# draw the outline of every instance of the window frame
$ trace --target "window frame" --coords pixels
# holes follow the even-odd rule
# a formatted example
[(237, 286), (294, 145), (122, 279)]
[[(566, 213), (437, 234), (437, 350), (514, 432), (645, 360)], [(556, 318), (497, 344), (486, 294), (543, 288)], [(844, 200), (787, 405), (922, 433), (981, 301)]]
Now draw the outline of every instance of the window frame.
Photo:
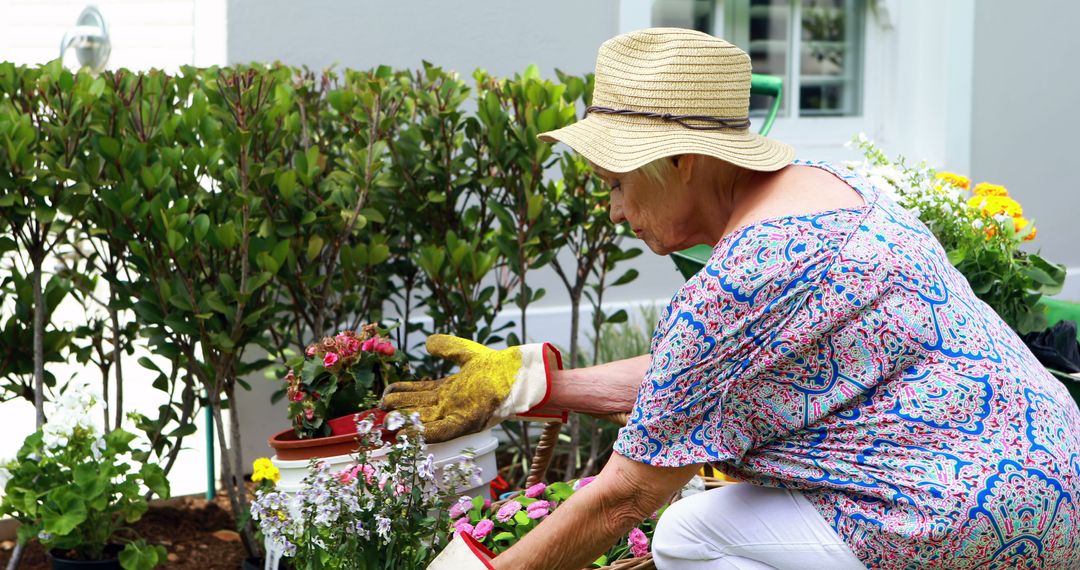
[[(883, 116), (884, 82), (889, 60), (882, 22), (874, 13), (876, 8), (874, 0), (865, 0), (862, 22), (862, 49), (857, 66), (862, 79), (859, 91), (858, 114), (846, 116), (792, 116), (789, 112), (777, 117), (770, 134), (786, 141), (805, 151), (820, 149), (836, 149), (857, 132), (879, 133)], [(652, 26), (652, 7), (654, 0), (619, 0), (619, 34)], [(722, 0), (714, 0), (713, 30), (725, 30), (725, 16), (733, 4)], [(790, 111), (799, 101), (799, 92), (785, 76), (784, 95), (786, 109)], [(798, 72), (798, 56), (790, 46), (788, 57), (793, 59), (789, 66), (789, 72), (796, 77)], [(791, 25), (801, 24), (801, 3), (796, 0)]]

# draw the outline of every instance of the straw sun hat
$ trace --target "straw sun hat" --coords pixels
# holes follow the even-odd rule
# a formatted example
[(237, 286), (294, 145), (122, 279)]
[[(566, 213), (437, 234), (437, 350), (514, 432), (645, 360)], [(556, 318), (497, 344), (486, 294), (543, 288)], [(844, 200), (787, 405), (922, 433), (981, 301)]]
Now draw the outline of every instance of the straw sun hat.
[(790, 163), (795, 155), (790, 145), (763, 137), (751, 131), (748, 111), (751, 74), (750, 59), (744, 51), (725, 41), (698, 31), (674, 28), (653, 28), (620, 35), (607, 41), (600, 47), (597, 58), (593, 99), (584, 119), (564, 128), (540, 134), (540, 139), (549, 142), (561, 141), (603, 169), (617, 173), (629, 172), (659, 158), (687, 153), (708, 155), (752, 170), (775, 171)]

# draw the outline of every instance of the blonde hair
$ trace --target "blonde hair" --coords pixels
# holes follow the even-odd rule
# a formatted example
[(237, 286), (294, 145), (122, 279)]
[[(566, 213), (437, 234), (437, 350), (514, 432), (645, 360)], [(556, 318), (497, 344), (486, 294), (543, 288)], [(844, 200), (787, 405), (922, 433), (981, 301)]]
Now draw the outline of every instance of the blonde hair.
[(650, 162), (638, 168), (636, 171), (643, 175), (658, 185), (662, 185), (668, 181), (677, 171), (671, 156), (667, 156)]

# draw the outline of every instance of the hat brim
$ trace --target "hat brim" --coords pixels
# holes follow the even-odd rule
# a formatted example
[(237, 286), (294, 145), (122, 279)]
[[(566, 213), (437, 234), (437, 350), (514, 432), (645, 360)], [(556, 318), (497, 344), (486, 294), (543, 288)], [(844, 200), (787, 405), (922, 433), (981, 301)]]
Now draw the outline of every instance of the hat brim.
[(753, 133), (748, 130), (694, 130), (675, 124), (656, 121), (636, 122), (627, 118), (593, 114), (564, 128), (542, 133), (537, 137), (546, 142), (563, 142), (597, 166), (614, 173), (629, 172), (660, 158), (682, 154), (700, 154), (714, 157), (744, 168), (757, 171), (776, 171), (791, 163), (794, 158), (794, 149), (788, 144)]

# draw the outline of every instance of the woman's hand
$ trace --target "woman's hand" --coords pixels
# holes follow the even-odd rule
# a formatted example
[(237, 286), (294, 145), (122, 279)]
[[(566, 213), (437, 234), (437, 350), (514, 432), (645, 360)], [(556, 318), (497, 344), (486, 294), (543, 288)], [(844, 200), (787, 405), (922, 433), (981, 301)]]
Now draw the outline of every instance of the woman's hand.
[(578, 570), (589, 565), (608, 548), (643, 520), (653, 514), (690, 480), (699, 468), (695, 465), (673, 468), (649, 466), (614, 454), (594, 482), (578, 491), (549, 517), (508, 550), (491, 561), (495, 569), (567, 569)]

